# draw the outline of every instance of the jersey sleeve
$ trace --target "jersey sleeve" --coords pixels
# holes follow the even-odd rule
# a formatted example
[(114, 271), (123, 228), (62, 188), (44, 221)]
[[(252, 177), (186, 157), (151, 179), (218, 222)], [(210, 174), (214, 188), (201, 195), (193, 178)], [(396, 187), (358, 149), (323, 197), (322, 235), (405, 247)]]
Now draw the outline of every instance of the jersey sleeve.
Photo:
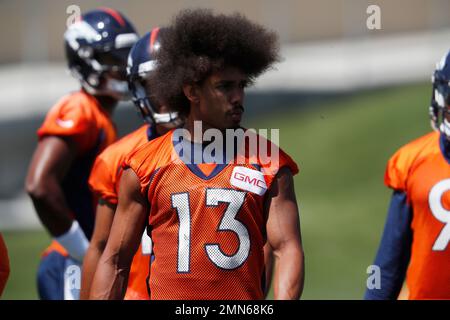
[(413, 161), (412, 155), (402, 148), (394, 154), (389, 160), (386, 167), (384, 179), (385, 185), (390, 188), (397, 190), (406, 191), (406, 183), (410, 167)]
[(90, 118), (83, 105), (84, 101), (81, 99), (69, 96), (65, 98), (60, 102), (50, 111), (41, 127), (39, 128), (37, 133), (40, 140), (47, 136), (55, 136), (66, 137), (72, 139), (81, 153), (91, 148), (96, 141), (95, 137), (97, 133), (97, 129), (93, 120)]
[[(299, 173), (299, 169), (294, 160), (277, 145), (277, 143), (273, 142), (265, 137), (258, 134), (252, 130), (247, 130), (245, 133), (246, 139), (240, 148), (236, 159), (237, 163), (242, 163), (241, 161), (248, 162), (251, 164), (257, 164), (264, 175), (268, 189), (280, 169), (285, 167), (289, 168), (293, 176)], [(257, 146), (256, 148), (251, 146)]]
[(101, 154), (96, 160), (92, 169), (89, 179), (89, 186), (93, 193), (94, 193), (100, 198), (112, 204), (117, 204), (118, 200), (118, 196), (116, 186), (116, 176), (118, 168), (116, 170), (112, 167), (113, 163), (104, 159)]
[(152, 161), (148, 161), (147, 164), (145, 160), (145, 156), (147, 149), (147, 144), (128, 154), (125, 159), (122, 163), (122, 167), (124, 170), (128, 169), (132, 169), (135, 173), (139, 179), (140, 183), (140, 191), (142, 195), (145, 195), (150, 183), (150, 176), (149, 172), (153, 171), (154, 166)]
[(414, 168), (416, 163), (420, 163), (420, 159), (422, 159), (431, 153), (439, 152), (439, 144), (440, 134), (437, 132), (432, 132), (416, 139), (401, 147), (388, 161), (385, 172), (384, 181), (387, 186), (395, 190), (406, 191), (407, 187), (408, 178)]
[(293, 176), (297, 175), (299, 173), (299, 169), (298, 166), (292, 158), (282, 150), (280, 148), (280, 159), (279, 168), (278, 170), (284, 167), (288, 167), (292, 173)]
[(287, 167), (291, 172), (293, 176), (297, 175), (299, 173), (299, 169), (297, 164), (291, 157), (275, 144), (271, 142), (271, 147), (272, 153), (271, 151), (270, 157), (266, 158), (266, 161), (262, 160), (262, 167), (266, 182), (266, 183), (269, 188), (276, 176), (280, 169)]
[(142, 195), (146, 196), (151, 181), (158, 168), (165, 165), (171, 161), (171, 134), (167, 133), (166, 135), (153, 140), (142, 145), (127, 155), (122, 163), (122, 167), (124, 170), (131, 168), (135, 173), (139, 179), (140, 183), (140, 190)]

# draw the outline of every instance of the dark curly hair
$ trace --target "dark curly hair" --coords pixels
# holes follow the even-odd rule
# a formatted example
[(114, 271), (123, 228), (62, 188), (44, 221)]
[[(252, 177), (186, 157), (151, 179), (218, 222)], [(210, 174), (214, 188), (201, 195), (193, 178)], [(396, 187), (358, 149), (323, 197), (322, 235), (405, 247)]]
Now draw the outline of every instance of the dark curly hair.
[(156, 57), (158, 62), (156, 70), (149, 77), (147, 83), (152, 94), (160, 101), (164, 101), (169, 108), (187, 115), (189, 111), (190, 104), (183, 92), (183, 84), (200, 84), (213, 72), (229, 66), (238, 68), (249, 77), (250, 82), (271, 67), (274, 62), (279, 61), (279, 48), (277, 35), (263, 27), (250, 21), (242, 15), (237, 13), (231, 15), (215, 14), (210, 10), (202, 9), (195, 10), (182, 10), (174, 19), (172, 24), (161, 38), (161, 46)]

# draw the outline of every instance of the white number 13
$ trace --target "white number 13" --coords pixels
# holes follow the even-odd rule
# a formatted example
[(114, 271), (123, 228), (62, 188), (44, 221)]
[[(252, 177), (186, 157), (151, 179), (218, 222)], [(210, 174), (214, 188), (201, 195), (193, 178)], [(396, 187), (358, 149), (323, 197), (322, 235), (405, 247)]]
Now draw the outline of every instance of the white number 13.
[[(206, 206), (215, 207), (222, 203), (227, 203), (228, 205), (217, 230), (219, 231), (229, 231), (233, 232), (238, 236), (239, 242), (239, 247), (236, 253), (230, 256), (225, 254), (221, 249), (219, 244), (206, 244), (205, 248), (207, 256), (217, 267), (229, 270), (238, 268), (245, 262), (248, 257), (250, 250), (250, 238), (246, 226), (236, 219), (236, 217), (245, 200), (245, 192), (229, 189), (206, 189)], [(178, 247), (178, 261), (177, 270), (181, 273), (186, 273), (190, 272), (190, 263), (191, 219), (189, 194), (187, 193), (172, 194), (172, 206), (177, 212), (179, 220)], [(205, 216), (206, 220), (209, 217)]]

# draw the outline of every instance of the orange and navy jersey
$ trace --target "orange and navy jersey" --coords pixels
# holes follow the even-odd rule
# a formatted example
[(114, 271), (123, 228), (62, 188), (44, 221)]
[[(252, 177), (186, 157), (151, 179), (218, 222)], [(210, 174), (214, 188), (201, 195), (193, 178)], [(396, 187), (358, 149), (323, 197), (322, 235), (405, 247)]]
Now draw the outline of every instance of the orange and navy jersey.
[(127, 155), (145, 143), (156, 137), (156, 134), (151, 126), (143, 125), (140, 128), (125, 136), (105, 149), (96, 159), (89, 178), (89, 185), (92, 191), (99, 197), (112, 204), (117, 204), (118, 198), (118, 188), (122, 171), (122, 163)]
[[(98, 197), (112, 204), (116, 205), (118, 200), (118, 194), (120, 178), (123, 171), (122, 164), (126, 156), (131, 152), (145, 143), (155, 138), (156, 133), (153, 127), (144, 124), (143, 126), (114, 143), (104, 150), (97, 158), (95, 162), (89, 178), (89, 185), (91, 189)], [(127, 291), (124, 299), (140, 300), (149, 298), (146, 282), (148, 268), (150, 261), (150, 253), (143, 255), (142, 246), (140, 246), (133, 260), (129, 276)]]
[(129, 167), (136, 173), (140, 180), (142, 194), (148, 199), (149, 205), (148, 225), (153, 243), (154, 259), (150, 267), (149, 287), (151, 299), (263, 299), (264, 258), (263, 247), (266, 241), (266, 214), (264, 210), (265, 196), (280, 167), (288, 166), (294, 175), (298, 172), (297, 165), (280, 149), (278, 160), (268, 164), (257, 156), (240, 154), (245, 161), (238, 160), (222, 164), (208, 163), (193, 164), (192, 159), (186, 159), (185, 148), (182, 154), (172, 131), (165, 135), (146, 144), (128, 156), (124, 163), (125, 168)]
[(6, 284), (9, 275), (10, 269), (8, 254), (8, 252), (2, 236), (0, 233), (0, 296), (1, 296)]
[(408, 203), (412, 209), (412, 215), (411, 226), (412, 234), (411, 255), (406, 277), (410, 299), (450, 299), (450, 164), (444, 155), (445, 137), (436, 132), (432, 132), (406, 145), (398, 150), (389, 161), (387, 167), (385, 175), (385, 184), (392, 189), (404, 192)]
[[(78, 91), (70, 94), (62, 98), (49, 112), (37, 133), (40, 140), (48, 136), (57, 136), (67, 138), (74, 142), (77, 148), (77, 155), (62, 182), (62, 188), (66, 199), (69, 206), (84, 232), (89, 240), (92, 235), (95, 215), (95, 207), (93, 198), (88, 186), (88, 179), (92, 166), (97, 155), (105, 148), (116, 140), (116, 129), (110, 117), (102, 108), (94, 97), (82, 91)], [(65, 252), (58, 249), (56, 244), (54, 244), (56, 250), (62, 253)]]

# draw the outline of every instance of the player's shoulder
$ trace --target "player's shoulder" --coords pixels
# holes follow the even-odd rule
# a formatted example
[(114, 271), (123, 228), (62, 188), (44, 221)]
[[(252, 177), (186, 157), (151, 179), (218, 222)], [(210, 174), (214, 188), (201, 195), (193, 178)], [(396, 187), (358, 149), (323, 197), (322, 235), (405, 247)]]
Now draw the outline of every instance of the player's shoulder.
[(49, 117), (53, 117), (62, 118), (66, 117), (74, 120), (74, 121), (90, 123), (93, 125), (102, 119), (109, 117), (101, 107), (96, 98), (80, 89), (79, 91), (72, 92), (62, 97), (50, 110)]
[(408, 177), (416, 166), (421, 163), (422, 160), (432, 155), (440, 152), (439, 145), (440, 132), (431, 132), (409, 142), (398, 149), (390, 158), (387, 163), (384, 180), (387, 186), (398, 190), (405, 190)]
[[(273, 135), (269, 138), (256, 132), (253, 130), (243, 128), (247, 137), (249, 137), (244, 145), (246, 150), (245, 155), (246, 160), (251, 164), (257, 164), (261, 167), (265, 174), (275, 176), (281, 168), (288, 167), (293, 175), (297, 174), (299, 171), (297, 163), (278, 145), (279, 141), (279, 137)], [(251, 143), (256, 143), (257, 148), (252, 148)]]
[(401, 160), (401, 163), (405, 165), (409, 164), (410, 165), (417, 159), (435, 152), (439, 152), (439, 141), (440, 133), (436, 131), (433, 131), (409, 142), (401, 147), (394, 153), (390, 159), (390, 161), (395, 160)]
[(125, 159), (124, 166), (133, 168), (136, 172), (141, 171), (151, 171), (156, 168), (167, 164), (173, 160), (173, 144), (172, 140), (173, 134), (173, 130), (163, 135), (145, 143), (128, 154)]
[(94, 97), (81, 90), (78, 91), (70, 92), (59, 99), (55, 104), (52, 109), (62, 109), (77, 108), (83, 110), (88, 110), (97, 105), (96, 101)]
[(98, 157), (104, 160), (104, 161), (108, 161), (117, 158), (123, 158), (131, 152), (147, 142), (148, 142), (147, 133), (148, 125), (144, 125), (139, 128), (121, 138), (117, 141), (107, 147)]
[(44, 122), (38, 131), (38, 136), (41, 137), (48, 135), (60, 135), (65, 136), (78, 134), (81, 135), (92, 131), (93, 127), (92, 114), (86, 106), (96, 102), (92, 95), (90, 98), (85, 92), (80, 91), (71, 93), (61, 98), (50, 110), (46, 116)]
[(137, 158), (141, 158), (145, 159), (146, 157), (150, 155), (154, 155), (155, 151), (159, 151), (165, 149), (171, 148), (172, 147), (172, 143), (173, 129), (165, 134), (152, 140), (147, 142), (135, 150), (132, 154), (133, 157)]

